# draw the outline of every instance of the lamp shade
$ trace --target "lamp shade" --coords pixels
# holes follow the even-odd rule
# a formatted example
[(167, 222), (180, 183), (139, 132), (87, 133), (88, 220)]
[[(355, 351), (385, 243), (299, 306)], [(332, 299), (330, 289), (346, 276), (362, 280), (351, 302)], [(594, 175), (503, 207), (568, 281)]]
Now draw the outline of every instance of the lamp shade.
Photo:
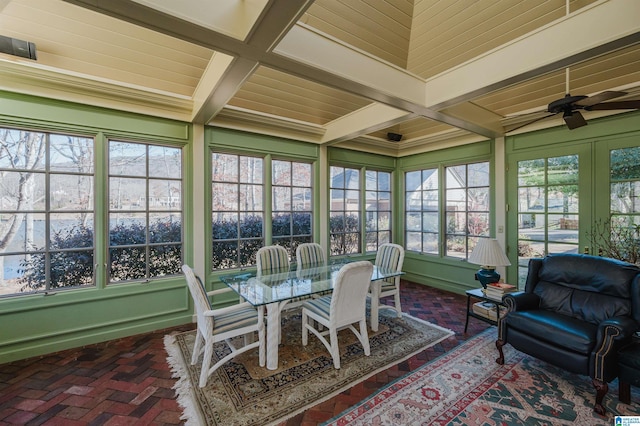
[(507, 266), (512, 265), (496, 239), (480, 238), (468, 259), (468, 262), (475, 264), (494, 268), (497, 266)]

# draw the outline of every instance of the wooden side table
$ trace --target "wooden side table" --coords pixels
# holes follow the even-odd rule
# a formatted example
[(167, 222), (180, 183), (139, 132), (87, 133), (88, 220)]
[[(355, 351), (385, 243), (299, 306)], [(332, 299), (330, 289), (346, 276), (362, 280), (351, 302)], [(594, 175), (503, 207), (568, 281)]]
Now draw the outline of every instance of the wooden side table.
[[(467, 300), (467, 306), (466, 319), (464, 331), (466, 333), (468, 328), (469, 318), (472, 317), (496, 326), (500, 317), (500, 307), (505, 305), (500, 301), (495, 299), (489, 298), (483, 293), (482, 288), (477, 288), (479, 289), (466, 290)], [(491, 303), (495, 305), (497, 313), (497, 317), (496, 320), (480, 315), (474, 312), (473, 311), (471, 303), (472, 299)]]

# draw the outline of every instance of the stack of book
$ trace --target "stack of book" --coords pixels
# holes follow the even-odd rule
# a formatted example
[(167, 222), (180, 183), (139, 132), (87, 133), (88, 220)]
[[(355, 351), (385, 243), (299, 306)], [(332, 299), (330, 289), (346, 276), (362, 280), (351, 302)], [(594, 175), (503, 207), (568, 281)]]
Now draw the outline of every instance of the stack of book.
[[(497, 314), (497, 308), (495, 303), (489, 302), (478, 302), (473, 305), (473, 312), (478, 315), (492, 320), (496, 321), (498, 317)], [(506, 308), (500, 306), (500, 316), (502, 317), (506, 312)]]
[(485, 291), (485, 296), (492, 299), (501, 301), (503, 296), (508, 293), (517, 291), (517, 287), (513, 285), (505, 283), (489, 283)]

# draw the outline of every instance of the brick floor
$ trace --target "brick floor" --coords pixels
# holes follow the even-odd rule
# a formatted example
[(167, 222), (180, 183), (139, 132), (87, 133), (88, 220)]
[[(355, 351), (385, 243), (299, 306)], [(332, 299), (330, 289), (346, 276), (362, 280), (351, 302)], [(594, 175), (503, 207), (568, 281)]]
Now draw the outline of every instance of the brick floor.
[[(161, 330), (151, 333), (0, 365), (0, 425), (65, 425), (180, 425), (181, 410), (175, 399), (172, 387), (175, 382), (166, 361), (163, 338), (169, 331), (190, 329), (194, 326), (190, 324), (169, 330)], [(317, 405), (287, 421), (281, 426), (316, 425), (333, 417), (399, 377), (448, 351), (489, 326), (471, 317), (467, 334), (463, 333), (467, 297), (408, 282), (402, 282), (402, 304), (404, 312), (455, 331), (455, 335), (397, 365), (374, 376), (333, 398)]]

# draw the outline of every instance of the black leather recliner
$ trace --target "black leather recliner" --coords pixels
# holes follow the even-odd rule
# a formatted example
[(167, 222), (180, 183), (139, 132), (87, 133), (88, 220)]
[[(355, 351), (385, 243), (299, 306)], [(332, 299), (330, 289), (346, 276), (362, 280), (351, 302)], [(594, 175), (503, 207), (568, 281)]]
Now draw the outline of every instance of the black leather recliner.
[(603, 416), (605, 412), (602, 401), (609, 388), (607, 383), (618, 377), (617, 351), (630, 341), (633, 333), (640, 328), (640, 270), (637, 266), (609, 258), (576, 254), (559, 254), (530, 260), (525, 291), (504, 295), (503, 300), (508, 312), (499, 320), (496, 346), (499, 352), (497, 363), (504, 364), (503, 346), (508, 343), (520, 351), (574, 373), (591, 376), (596, 392), (594, 410)]

